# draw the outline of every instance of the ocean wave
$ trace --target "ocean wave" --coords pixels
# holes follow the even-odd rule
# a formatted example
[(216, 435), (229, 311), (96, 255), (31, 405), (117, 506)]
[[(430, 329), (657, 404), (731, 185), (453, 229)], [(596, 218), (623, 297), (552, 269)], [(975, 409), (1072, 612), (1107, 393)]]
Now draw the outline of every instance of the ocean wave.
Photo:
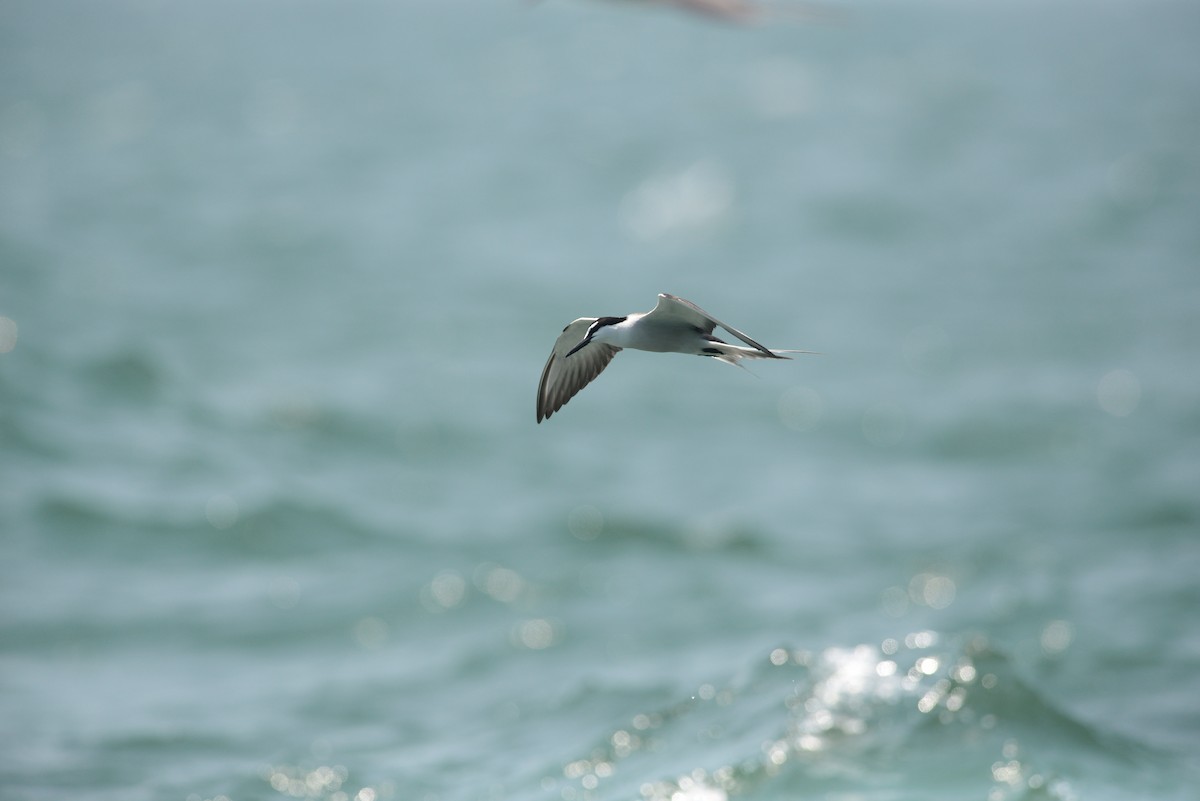
[(160, 397), (170, 380), (165, 360), (142, 349), (128, 348), (106, 353), (88, 360), (82, 367), (80, 373), (88, 387), (97, 393), (127, 401), (150, 401)]
[(861, 798), (894, 798), (898, 787), (925, 798), (959, 797), (964, 786), (976, 785), (988, 799), (1074, 799), (1091, 783), (1146, 782), (1166, 757), (1137, 742), (1070, 715), (1025, 678), (1009, 658), (981, 637), (955, 638), (923, 630), (875, 645), (837, 646), (814, 652), (779, 647), (727, 686), (704, 685), (672, 705), (636, 714), (625, 724), (606, 734), (590, 752), (568, 762), (544, 788), (564, 799), (641, 797), (650, 801), (723, 801), (731, 796), (790, 797), (802, 788), (805, 793), (854, 792)]
[(568, 528), (577, 539), (604, 547), (634, 547), (686, 552), (699, 551), (751, 554), (766, 553), (770, 548), (770, 542), (761, 532), (750, 526), (736, 522), (700, 519), (682, 524), (665, 522), (649, 518), (627, 516), (607, 518), (598, 510), (589, 506), (575, 508), (568, 517)]
[(223, 494), (160, 505), (124, 504), (113, 498), (75, 493), (51, 492), (36, 502), (33, 514), (36, 527), (63, 546), (75, 548), (91, 543), (109, 552), (121, 543), (138, 546), (139, 551), (169, 550), (177, 554), (182, 549), (222, 560), (232, 557), (268, 557), (344, 549), (348, 542), (374, 540), (380, 531), (357, 518), (345, 508), (322, 503), (313, 498), (277, 497), (245, 502)]

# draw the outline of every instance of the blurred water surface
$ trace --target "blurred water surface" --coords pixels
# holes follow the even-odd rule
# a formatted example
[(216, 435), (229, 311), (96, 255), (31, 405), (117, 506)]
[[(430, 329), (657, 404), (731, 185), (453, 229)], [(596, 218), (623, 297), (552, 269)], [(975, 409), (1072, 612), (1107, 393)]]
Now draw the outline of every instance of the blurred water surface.
[[(730, 27), (632, 3), (545, 2), (39, 2), (11, 0), (0, 14), (0, 796), (17, 799), (726, 799), (1192, 799), (1200, 772), (1200, 372), (1200, 213), (1200, 13), (1191, 2), (856, 3), (837, 24)], [(768, 344), (823, 352), (743, 372), (703, 360), (629, 352), (547, 424), (534, 424), (534, 386), (555, 335), (572, 317), (649, 310), (660, 290), (685, 296)]]

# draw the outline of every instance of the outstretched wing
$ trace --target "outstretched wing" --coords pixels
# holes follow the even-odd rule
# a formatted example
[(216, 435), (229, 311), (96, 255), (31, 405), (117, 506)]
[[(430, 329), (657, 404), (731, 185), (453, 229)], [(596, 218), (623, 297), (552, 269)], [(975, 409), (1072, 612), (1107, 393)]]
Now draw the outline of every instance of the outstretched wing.
[(558, 338), (543, 371), (538, 389), (537, 406), (537, 422), (547, 419), (564, 405), (585, 386), (598, 376), (621, 349), (604, 343), (591, 342), (568, 357), (567, 353), (583, 339), (589, 327), (598, 318), (579, 318), (568, 325)]
[(695, 304), (685, 299), (665, 293), (660, 293), (658, 302), (654, 309), (649, 312), (643, 320), (679, 321), (694, 326), (706, 334), (711, 334), (715, 327), (719, 326), (731, 334), (769, 357), (776, 357), (775, 353), (740, 331), (718, 320)]

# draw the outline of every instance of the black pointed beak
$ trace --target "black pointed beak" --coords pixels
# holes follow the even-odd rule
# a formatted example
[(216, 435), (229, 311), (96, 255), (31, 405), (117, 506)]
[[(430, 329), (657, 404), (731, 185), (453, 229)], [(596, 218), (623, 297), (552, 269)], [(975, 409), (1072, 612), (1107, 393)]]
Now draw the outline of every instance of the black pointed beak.
[(567, 358), (572, 355), (576, 352), (580, 350), (590, 342), (590, 338), (585, 337), (582, 341), (570, 350), (566, 355)]

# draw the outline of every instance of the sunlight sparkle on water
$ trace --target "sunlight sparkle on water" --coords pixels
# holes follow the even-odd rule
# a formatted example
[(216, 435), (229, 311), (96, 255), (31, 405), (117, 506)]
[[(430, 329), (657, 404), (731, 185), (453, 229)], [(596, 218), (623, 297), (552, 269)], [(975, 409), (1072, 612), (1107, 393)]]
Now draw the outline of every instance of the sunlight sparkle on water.
[(919, 573), (910, 580), (908, 593), (913, 602), (935, 609), (944, 609), (952, 603), (956, 594), (956, 586), (953, 580), (946, 576), (929, 573)]
[(916, 660), (915, 665), (916, 670), (925, 675), (930, 676), (937, 672), (939, 665), (938, 659), (934, 657), (922, 657)]
[[(675, 801), (679, 799), (724, 799), (739, 794), (756, 775), (774, 776), (794, 761), (820, 760), (858, 738), (867, 737), (892, 713), (883, 710), (907, 707), (920, 714), (929, 714), (941, 726), (971, 719), (984, 729), (996, 726), (994, 715), (978, 716), (970, 706), (970, 686), (978, 676), (971, 655), (987, 646), (981, 637), (967, 643), (963, 650), (933, 651), (940, 641), (936, 633), (927, 630), (887, 639), (878, 647), (869, 644), (814, 652), (778, 647), (770, 650), (765, 661), (772, 676), (782, 673), (791, 691), (782, 701), (788, 717), (786, 731), (762, 740), (757, 758), (733, 768), (724, 767), (709, 773), (698, 770), (677, 779), (647, 782), (640, 789), (647, 801)], [(558, 788), (563, 799), (582, 801), (602, 786), (604, 778), (618, 772), (620, 762), (638, 751), (661, 749), (675, 737), (718, 736), (707, 722), (690, 723), (687, 715), (702, 715), (707, 702), (737, 705), (740, 692), (704, 682), (686, 701), (657, 713), (643, 713), (632, 717), (631, 726), (615, 730), (601, 747), (563, 767), (564, 780), (550, 779), (546, 789)]]
[[(345, 766), (337, 765), (332, 766), (324, 765), (309, 770), (296, 766), (283, 765), (270, 768), (267, 772), (266, 778), (271, 787), (278, 792), (295, 798), (324, 799), (331, 801), (350, 801), (351, 796), (341, 789), (349, 777)], [(375, 798), (375, 789), (364, 788), (352, 797), (359, 800), (363, 792), (369, 792), (371, 800)], [(370, 801), (365, 796), (360, 801)]]
[(716, 775), (710, 778), (704, 770), (698, 769), (689, 774), (680, 777), (674, 782), (644, 783), (640, 789), (641, 795), (648, 801), (726, 801), (729, 795), (723, 787), (715, 783), (722, 780)]
[(934, 632), (928, 631), (912, 632), (906, 636), (904, 642), (905, 646), (910, 649), (924, 649), (932, 647), (937, 643), (937, 636)]
[(447, 570), (439, 573), (426, 585), (421, 589), (421, 600), (423, 605), (432, 611), (441, 611), (456, 608), (464, 602), (467, 588), (467, 584), (464, 578), (454, 570)]
[(877, 651), (869, 646), (859, 646), (853, 649), (830, 648), (823, 655), (824, 665), (831, 669), (828, 675), (814, 687), (814, 695), (827, 705), (837, 705), (847, 697), (859, 696), (863, 694), (877, 674)]
[(519, 599), (526, 590), (526, 581), (514, 570), (498, 565), (486, 563), (481, 565), (473, 572), (473, 581), (476, 587), (495, 600), (504, 603), (511, 603)]
[(991, 767), (991, 773), (994, 784), (988, 795), (989, 801), (1015, 801), (1033, 796), (1040, 798), (1058, 799), (1058, 801), (1074, 801), (1077, 797), (1069, 783), (1060, 779), (1049, 781), (1041, 774), (1031, 771), (1030, 766), (1021, 760), (1020, 747), (1016, 740), (1008, 740), (1003, 745), (1000, 760), (995, 761)]
[(614, 733), (610, 739), (614, 753), (617, 758), (623, 758), (628, 756), (635, 750), (641, 746), (641, 738), (622, 729)]
[(633, 728), (643, 731), (648, 729), (655, 728), (661, 724), (661, 716), (657, 714), (651, 715), (640, 713), (633, 717), (632, 722)]
[(554, 643), (556, 636), (555, 627), (548, 620), (539, 618), (521, 622), (513, 629), (512, 640), (515, 644), (523, 646), (532, 650), (541, 650), (547, 648)]
[(1057, 656), (1066, 650), (1071, 643), (1073, 634), (1071, 624), (1064, 620), (1053, 620), (1045, 626), (1040, 637), (1040, 643), (1044, 653), (1050, 656)]

